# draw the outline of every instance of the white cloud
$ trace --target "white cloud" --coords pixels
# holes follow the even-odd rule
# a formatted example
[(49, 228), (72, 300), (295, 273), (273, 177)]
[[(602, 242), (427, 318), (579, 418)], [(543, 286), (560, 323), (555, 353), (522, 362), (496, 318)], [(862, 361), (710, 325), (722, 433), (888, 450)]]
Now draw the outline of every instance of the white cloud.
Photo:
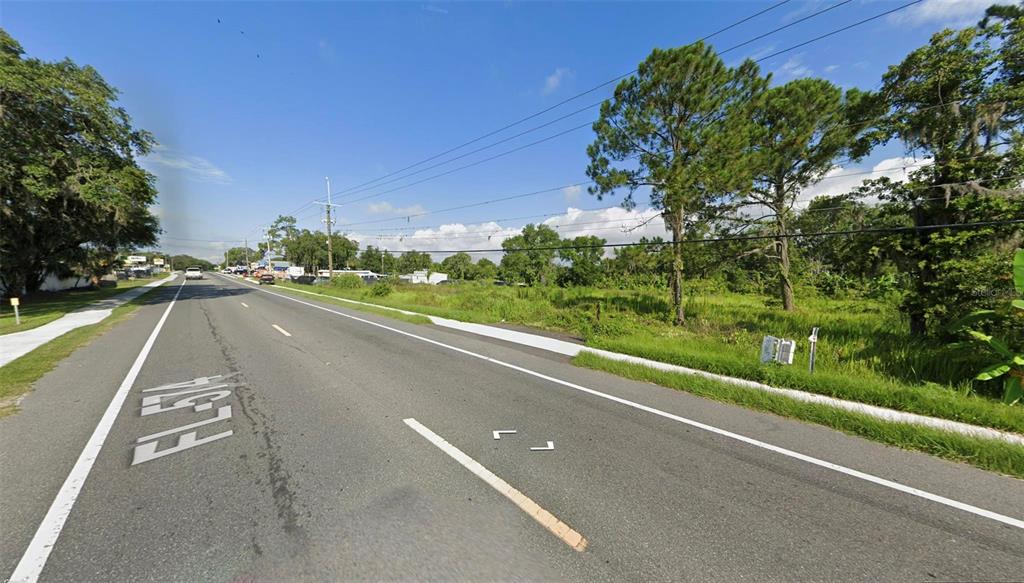
[(832, 65), (828, 65), (823, 68), (824, 72), (829, 73), (830, 73), (838, 69), (839, 69), (839, 65), (831, 64)]
[(788, 23), (810, 14), (821, 9), (823, 2), (820, 0), (811, 0), (801, 4), (797, 9), (788, 12), (780, 19), (784, 23)]
[(443, 15), (449, 14), (448, 10), (432, 4), (428, 4), (421, 7), (425, 11)]
[(779, 68), (778, 73), (781, 75), (797, 78), (798, 77), (804, 77), (813, 73), (812, 69), (803, 64), (801, 60), (802, 55), (795, 55), (791, 57)]
[[(382, 247), (392, 252), (409, 250), (428, 251), (437, 262), (451, 254), (438, 251), (454, 252), (479, 249), (500, 249), (502, 241), (520, 234), (524, 225), (504, 225), (494, 222), (472, 224), (456, 223), (446, 224), (435, 228), (419, 229), (409, 233), (383, 232), (379, 235), (367, 232), (353, 233), (348, 236), (360, 242), (362, 249), (369, 245)], [(653, 209), (637, 210), (628, 210), (618, 207), (596, 210), (585, 210), (569, 207), (565, 213), (540, 221), (556, 230), (563, 239), (592, 235), (603, 238), (609, 243), (637, 242), (642, 237), (659, 237), (668, 238), (659, 212)], [(473, 253), (474, 261), (484, 256), (496, 262), (501, 261), (502, 251)], [(612, 250), (608, 249), (605, 254), (612, 255)]]
[(845, 167), (837, 166), (828, 172), (823, 180), (803, 190), (797, 197), (797, 207), (801, 208), (816, 197), (826, 195), (831, 196), (845, 194), (859, 186), (866, 180), (887, 177), (894, 181), (903, 182), (907, 181), (911, 173), (930, 164), (931, 159), (917, 159), (901, 157), (883, 159), (872, 167)]
[(579, 197), (582, 191), (582, 187), (578, 185), (572, 185), (563, 188), (562, 192), (567, 202), (574, 202), (579, 199)]
[(395, 207), (390, 202), (386, 202), (373, 203), (369, 204), (367, 208), (368, 212), (372, 214), (389, 214), (405, 216), (421, 214), (427, 211), (419, 204), (403, 207)]
[(771, 54), (776, 51), (776, 45), (772, 44), (761, 47), (746, 57), (752, 60), (757, 61)]
[(232, 179), (226, 172), (204, 158), (197, 156), (183, 155), (174, 153), (164, 146), (157, 146), (141, 161), (145, 164), (154, 164), (169, 169), (186, 173), (188, 177), (198, 181), (220, 184), (232, 183)]
[(888, 16), (888, 20), (891, 24), (917, 26), (928, 24), (937, 24), (941, 26), (962, 27), (974, 24), (981, 19), (986, 8), (993, 3), (992, 0), (925, 0), (925, 1)]
[(559, 67), (552, 74), (548, 75), (545, 79), (544, 85), (541, 91), (544, 96), (552, 93), (558, 89), (562, 84), (565, 81), (573, 75), (573, 71), (567, 68)]

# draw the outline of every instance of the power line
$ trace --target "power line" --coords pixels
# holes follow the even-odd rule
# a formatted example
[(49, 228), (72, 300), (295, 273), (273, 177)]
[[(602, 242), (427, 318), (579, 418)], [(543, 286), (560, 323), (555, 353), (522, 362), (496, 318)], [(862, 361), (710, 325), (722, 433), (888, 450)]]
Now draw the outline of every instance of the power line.
[[(677, 244), (701, 244), (732, 241), (773, 240), (780, 238), (793, 239), (819, 237), (925, 231), (948, 229), (963, 229), (1020, 224), (1024, 224), (1024, 218), (970, 223), (950, 223), (946, 224), (898, 227), (886, 227), (803, 233), (752, 235), (680, 240)], [(442, 254), (467, 253), (502, 253), (513, 252), (572, 249), (576, 250), (649, 246), (656, 245), (669, 246), (677, 243), (669, 241), (656, 242), (644, 241), (646, 242), (612, 243), (589, 245), (569, 245), (526, 247), (507, 250), (503, 248), (439, 250), (429, 250), (429, 253)], [(410, 252), (415, 250), (389, 251), (390, 253), (399, 254)]]
[[(523, 131), (503, 139), (470, 151), (455, 157), (449, 159), (426, 167), (411, 173), (388, 180), (367, 188), (350, 188), (339, 192), (334, 195), (338, 196), (351, 196), (359, 192), (363, 192), (377, 188), (381, 186), (405, 179), (420, 173), (436, 168), (515, 139), (524, 135), (551, 125), (585, 111), (601, 105), (602, 100), (545, 123)], [(342, 193), (351, 192), (347, 195)]]
[(365, 196), (349, 200), (342, 204), (351, 204), (372, 198), (374, 198), (400, 190), (432, 180), (491, 161), (568, 134), (575, 131), (591, 126), (593, 122), (589, 121), (552, 135), (480, 160), (440, 173), (394, 188)]
[(757, 60), (757, 62), (760, 62), (818, 41), (861, 25), (878, 19), (922, 2), (924, 0), (914, 0), (898, 7), (867, 18), (841, 28), (808, 40), (801, 43), (776, 52)]
[(411, 214), (406, 216), (394, 217), (369, 221), (354, 222), (337, 225), (340, 227), (382, 223), (398, 220), (410, 220), (413, 218), (471, 208), (534, 196), (542, 194), (560, 191), (564, 189), (587, 185), (592, 183), (592, 181), (585, 181), (519, 194), (513, 195), (472, 203), (431, 211)]
[[(515, 220), (521, 220), (552, 217), (566, 214), (565, 210), (557, 212), (531, 215), (493, 219), (484, 220), (478, 222), (485, 223), (489, 222), (498, 223), (507, 222)], [(441, 228), (445, 224), (438, 224), (434, 225), (424, 225), (384, 228), (376, 230), (372, 233), (378, 233), (384, 231), (423, 230)], [(577, 209), (581, 212), (592, 212), (620, 208), (620, 205), (609, 206), (585, 209)], [(358, 231), (347, 231), (350, 232), (360, 232)], [(365, 231), (362, 233), (371, 233)], [(404, 219), (406, 217), (399, 217)]]
[(797, 20), (791, 22), (743, 42), (732, 46), (718, 53), (720, 55), (727, 53), (762, 39), (775, 33), (800, 23), (814, 18), (829, 11), (836, 9), (853, 1), (854, 0), (844, 0), (837, 3), (812, 13)]
[[(637, 72), (639, 70), (635, 68), (630, 71), (603, 82), (591, 88), (571, 96), (548, 107), (453, 147), (395, 171), (383, 175), (375, 179), (347, 188), (343, 192), (353, 190), (416, 167), (456, 151), (542, 115), (605, 87)], [(693, 42), (702, 42), (788, 3), (792, 0), (782, 0), (751, 15), (715, 31)]]
[[(363, 192), (387, 184), (396, 182), (431, 169), (436, 168), (479, 152), (496, 146), (558, 122), (598, 106), (605, 100), (584, 107), (545, 123), (528, 129), (498, 141), (471, 151), (405, 175), (396, 177), (366, 188), (361, 188), (362, 185), (347, 188), (336, 193), (336, 197), (348, 193)], [(722, 55), (805, 21), (811, 19), (849, 3), (854, 0), (845, 0), (791, 22), (719, 52), (718, 54)], [(370, 182), (376, 182), (390, 175), (386, 175)], [(628, 74), (636, 73), (636, 68)], [(396, 174), (402, 171), (397, 171), (390, 174)]]
[[(392, 189), (349, 201), (351, 203), (383, 195), (431, 180), (508, 155), (570, 133), (592, 124), (589, 122), (582, 125), (497, 155), (442, 173)], [(784, 53), (872, 21), (923, 1), (924, 0), (914, 0), (901, 6), (840, 28), (757, 59), (754, 61), (759, 63)], [(507, 126), (502, 129), (482, 136), (442, 153), (416, 163), (401, 170), (390, 173), (368, 182), (340, 191), (352, 194), (371, 190), (381, 185), (362, 187), (430, 161), (506, 129), (512, 126)], [(840, 3), (815, 12), (807, 16), (763, 34), (750, 41), (733, 46), (719, 53), (720, 55), (829, 11), (852, 1), (846, 0)], [(529, 119), (546, 112), (561, 104), (593, 91), (611, 82), (611, 80), (593, 89), (573, 97), (535, 115), (524, 119)], [(464, 154), (454, 158), (433, 165), (429, 168), (435, 168), (469, 155)], [(425, 170), (420, 170), (402, 177), (397, 177), (385, 183), (392, 183)], [(522, 135), (555, 122), (549, 122), (517, 135)], [(509, 138), (474, 151), (476, 152), (510, 140)], [(614, 81), (635, 73), (638, 69), (634, 70), (613, 80)], [(573, 115), (594, 106), (589, 106), (568, 115)], [(560, 120), (569, 116), (563, 116)]]
[[(996, 181), (1002, 181), (1024, 179), (1024, 174), (1001, 177), (945, 183), (934, 185), (922, 185), (908, 190), (913, 192), (945, 187), (978, 184)], [(629, 221), (644, 222), (654, 217), (642, 215), (655, 211), (660, 214), (656, 209), (649, 208), (637, 213), (638, 217), (633, 217), (613, 219), (583, 223), (567, 223), (560, 225), (546, 225), (551, 227), (602, 224), (615, 222), (622, 223)], [(837, 210), (843, 210), (849, 207), (837, 206), (825, 207), (798, 209), (799, 214)], [(412, 240), (426, 240), (455, 238), (468, 233), (456, 233), (450, 235), (434, 237), (425, 237), (412, 234), (407, 237)], [(919, 203), (940, 200), (946, 200), (946, 196), (937, 196), (915, 200)], [(489, 230), (479, 230), (471, 233), (480, 233), (485, 236)], [(584, 231), (588, 229), (574, 230), (560, 231), (563, 232), (571, 232)], [(396, 239), (396, 236), (381, 237), (378, 233), (377, 238), (385, 238)], [(730, 216), (721, 218), (726, 221), (733, 220)], [(598, 210), (605, 210), (618, 207), (606, 207)], [(750, 222), (755, 225), (760, 219)], [(764, 206), (762, 203), (750, 206)], [(481, 223), (498, 221), (491, 221), (481, 221)], [(557, 213), (549, 216), (553, 216), (564, 213)], [(373, 234), (367, 234), (371, 239)], [(494, 232), (492, 236), (498, 233)]]
[[(341, 191), (353, 194), (353, 190), (381, 180), (440, 157), (503, 131), (530, 119), (537, 117), (562, 105), (597, 90), (611, 83), (635, 73), (639, 69), (635, 69), (586, 91), (570, 97), (545, 109), (450, 149), (406, 167), (372, 180)], [(520, 147), (441, 173), (398, 187), (349, 201), (348, 204), (377, 197), (448, 175), (525, 149), (575, 131), (591, 124), (589, 123), (575, 127)], [(914, 0), (900, 6), (814, 38), (775, 52), (765, 57), (759, 58), (755, 62), (761, 62), (784, 53), (872, 21), (919, 3), (924, 0)], [(759, 12), (700, 39), (701, 41), (706, 40), (737, 25), (747, 21), (786, 3), (789, 0), (784, 0)], [(846, 2), (816, 12), (810, 15), (758, 37), (762, 38), (767, 35), (804, 21), (846, 3)], [(465, 157), (465, 154), (433, 166), (431, 168)], [(478, 151), (509, 140), (507, 139), (477, 150)], [(312, 201), (304, 205), (297, 210), (303, 209), (316, 201)], [(724, 53), (742, 45), (737, 45), (723, 51)], [(536, 128), (545, 127), (554, 122), (549, 122)], [(523, 135), (532, 131), (532, 129), (517, 135)], [(388, 182), (393, 182), (405, 178), (401, 177)], [(588, 109), (589, 107), (573, 113)], [(370, 190), (374, 187), (363, 190)]]

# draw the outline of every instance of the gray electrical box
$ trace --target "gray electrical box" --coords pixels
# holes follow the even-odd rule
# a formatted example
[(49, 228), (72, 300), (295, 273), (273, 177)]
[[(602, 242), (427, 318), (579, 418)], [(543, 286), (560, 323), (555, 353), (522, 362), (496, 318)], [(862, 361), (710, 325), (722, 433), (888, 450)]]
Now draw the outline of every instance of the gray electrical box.
[(777, 349), (775, 360), (780, 363), (789, 365), (792, 364), (794, 355), (796, 348), (796, 340), (784, 340), (779, 341), (778, 350)]
[(796, 346), (796, 340), (778, 338), (771, 336), (764, 336), (762, 343), (760, 358), (762, 364), (773, 361), (785, 364), (792, 364)]

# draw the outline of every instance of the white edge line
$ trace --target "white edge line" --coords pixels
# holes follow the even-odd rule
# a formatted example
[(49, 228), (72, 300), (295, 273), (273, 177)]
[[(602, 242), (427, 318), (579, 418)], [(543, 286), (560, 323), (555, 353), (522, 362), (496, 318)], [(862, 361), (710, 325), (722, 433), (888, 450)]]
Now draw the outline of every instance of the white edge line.
[(795, 400), (826, 405), (831, 407), (868, 415), (888, 422), (914, 424), (979, 438), (999, 440), (1018, 445), (1024, 445), (1024, 435), (1012, 432), (887, 408), (794, 389), (776, 387), (762, 383), (648, 359), (536, 336), (529, 341), (521, 339), (532, 335), (504, 329), (496, 329), (497, 334), (485, 330), (490, 326), (431, 315), (294, 288), (285, 288), (295, 292), (427, 318), (436, 325), (487, 337), (571, 356), (586, 352), (616, 360), (674, 373), (702, 377), (741, 387), (782, 395)]
[(9, 580), (18, 583), (32, 583), (38, 579), (85, 482), (120, 411), (133, 385), (176, 301), (186, 280), (183, 279), (171, 302), (166, 309), (145, 343), (97, 425), (68, 476), (61, 487)]
[(274, 328), (282, 334), (288, 337), (290, 337), (293, 335), (288, 332), (276, 324), (272, 324), (273, 329)]
[(576, 551), (582, 552), (587, 547), (587, 539), (551, 513), (541, 507), (535, 502), (456, 447), (417, 421), (413, 418), (407, 418), (402, 421), (460, 464), (511, 501), (542, 526)]
[(732, 439), (785, 456), (937, 503), (996, 521), (1020, 529), (1024, 529), (1024, 521), (889, 480), (777, 446), (625, 399), (540, 373), (512, 364), (382, 324), (288, 296), (252, 286), (259, 291), (383, 329), (476, 358), (599, 397)]

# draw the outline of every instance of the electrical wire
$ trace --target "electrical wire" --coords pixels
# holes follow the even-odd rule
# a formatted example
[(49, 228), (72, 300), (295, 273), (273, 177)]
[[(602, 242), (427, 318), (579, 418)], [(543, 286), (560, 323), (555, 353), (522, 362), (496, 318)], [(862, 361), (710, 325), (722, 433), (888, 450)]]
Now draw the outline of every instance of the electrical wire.
[[(433, 254), (476, 253), (501, 253), (552, 250), (578, 250), (607, 248), (642, 247), (657, 245), (690, 244), (702, 244), (722, 242), (740, 241), (811, 238), (817, 237), (927, 231), (947, 229), (963, 229), (1020, 224), (1024, 224), (1024, 219), (1009, 219), (1007, 220), (988, 221), (969, 223), (953, 223), (934, 225), (868, 228), (837, 231), (825, 231), (805, 233), (750, 235), (695, 239), (689, 239), (674, 243), (670, 241), (650, 242), (611, 243), (588, 245), (567, 245), (526, 247), (511, 249), (497, 248), (475, 249), (428, 250)], [(394, 254), (408, 253), (416, 250), (403, 250), (401, 251), (388, 251)]]

